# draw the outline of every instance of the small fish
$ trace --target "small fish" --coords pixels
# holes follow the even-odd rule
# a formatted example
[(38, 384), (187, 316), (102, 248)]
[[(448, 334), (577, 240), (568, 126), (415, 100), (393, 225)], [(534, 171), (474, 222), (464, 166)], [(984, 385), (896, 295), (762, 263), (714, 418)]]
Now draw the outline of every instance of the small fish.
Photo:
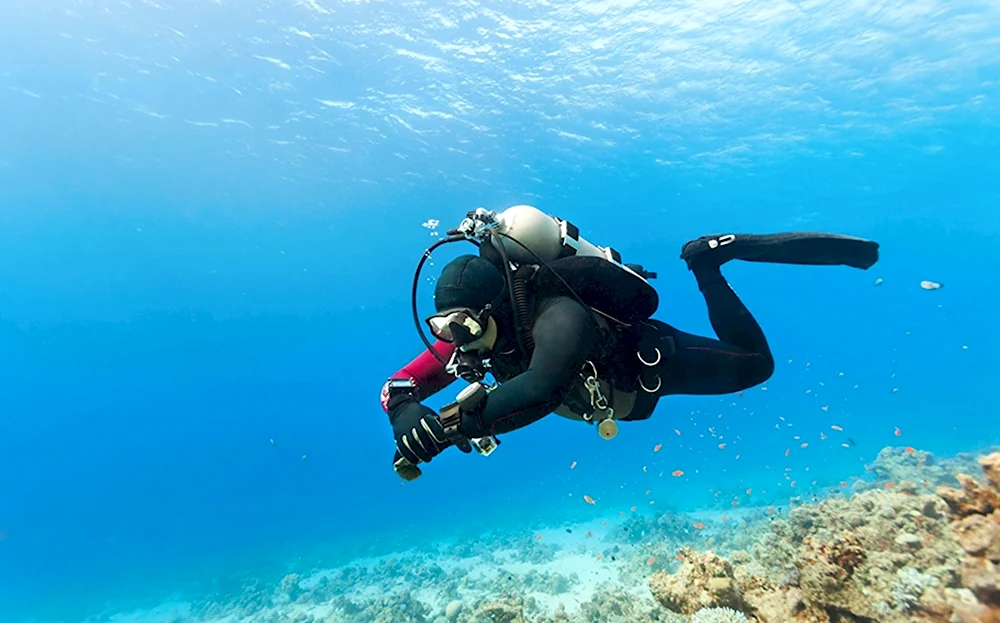
[(302, 461), (306, 461), (308, 457), (308, 455), (307, 454), (303, 454), (301, 458)]
[(846, 488), (848, 483), (845, 481), (840, 481), (840, 485), (842, 488)]
[(584, 495), (584, 501), (589, 504), (593, 505), (596, 504), (595, 500), (591, 497), (588, 495)]
[(727, 515), (722, 515), (721, 518), (723, 521), (727, 521), (729, 520), (729, 516)]
[(572, 534), (572, 529), (568, 528), (566, 528), (565, 531), (570, 534)]
[(686, 561), (685, 557), (679, 554), (675, 556), (676, 560), (677, 560), (681, 562), (685, 562)]
[(577, 465), (577, 461), (573, 461), (570, 465), (570, 469), (574, 469)]
[(269, 441), (270, 445), (275, 446), (276, 446), (276, 442), (272, 437)]
[(596, 561), (600, 561), (603, 559), (603, 555), (599, 554), (596, 557)]
[(637, 510), (637, 506), (634, 505), (630, 507), (630, 509), (632, 512), (636, 512)]
[(894, 488), (895, 484), (896, 483), (891, 482), (887, 482), (884, 486), (885, 489), (890, 489)]
[(725, 449), (727, 445), (726, 443), (721, 443), (717, 445), (719, 449)]
[(739, 506), (739, 500), (735, 499), (733, 501), (732, 499), (731, 505), (735, 507), (735, 506)]
[(794, 488), (796, 485), (796, 481), (794, 480), (793, 479), (790, 483), (790, 487)]
[(642, 469), (643, 473), (648, 473), (648, 471), (647, 466), (643, 466)]
[(900, 428), (899, 427), (895, 427), (894, 430), (894, 435), (898, 437), (902, 435), (902, 432)]
[(656, 444), (653, 449), (654, 454), (655, 453), (660, 451), (662, 447), (662, 444)]
[(649, 557), (646, 562), (647, 565), (651, 565), (655, 562), (655, 558), (653, 557)]
[(821, 432), (820, 435), (821, 440), (823, 440), (827, 439), (827, 437), (825, 433)]
[(683, 471), (679, 469), (678, 469), (671, 472), (672, 476), (676, 477), (680, 477), (684, 475)]
[(585, 534), (587, 535), (585, 536), (589, 538), (593, 536), (591, 531), (587, 530)]
[(828, 412), (829, 410), (829, 406), (822, 406), (821, 408), (824, 412)]
[(790, 453), (791, 451), (789, 447), (785, 452), (784, 455), (786, 457), (790, 456)]
[(927, 280), (920, 281), (920, 287), (925, 290), (937, 290), (942, 288), (943, 284)]
[(674, 429), (675, 434), (679, 436), (680, 434), (681, 436), (681, 431), (678, 429)]
[(701, 530), (705, 528), (705, 524), (701, 522), (697, 522), (693, 524), (693, 527), (698, 530)]
[(907, 447), (904, 448), (904, 452), (907, 453), (911, 454), (916, 452), (916, 450), (912, 447), (907, 446)]
[(535, 540), (536, 541), (541, 541), (542, 539), (542, 535), (538, 534), (540, 535), (536, 535)]
[(751, 495), (752, 493), (752, 488), (748, 488), (747, 490), (746, 488), (746, 495)]
[(799, 446), (803, 449), (807, 448), (808, 447), (808, 443), (804, 442)]
[(841, 426), (837, 425), (831, 425), (831, 429), (838, 432), (843, 431), (843, 428)]
[(874, 282), (874, 286), (879, 286), (883, 284), (884, 282), (885, 281), (881, 278), (877, 278)]

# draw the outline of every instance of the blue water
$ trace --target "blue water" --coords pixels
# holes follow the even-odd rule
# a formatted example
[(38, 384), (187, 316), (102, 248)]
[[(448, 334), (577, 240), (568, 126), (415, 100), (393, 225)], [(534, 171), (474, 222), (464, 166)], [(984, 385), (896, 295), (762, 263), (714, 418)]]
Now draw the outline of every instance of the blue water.
[[(791, 466), (801, 494), (861, 473), (882, 446), (902, 443), (945, 455), (1000, 442), (995, 403), (1000, 216), (1000, 7), (986, 0), (784, 2), (620, 1), (548, 2), (12, 0), (0, 11), (0, 621), (78, 621), (89, 615), (144, 606), (240, 577), (275, 578), (296, 564), (330, 564), (419, 541), (594, 515), (602, 510), (579, 501), (585, 493), (603, 502), (642, 499), (651, 482), (661, 508), (723, 508), (750, 487), (768, 504), (793, 495), (782, 471)], [(421, 350), (407, 308), (413, 267), (434, 236), (422, 223), (437, 218), (446, 229), (477, 205), (499, 209), (526, 202), (578, 224), (585, 237), (659, 272), (660, 318), (687, 330), (711, 334), (703, 302), (677, 251), (691, 237), (722, 231), (826, 230), (872, 238), (882, 243), (882, 261), (871, 270), (731, 264), (725, 274), (766, 330), (779, 365), (773, 380), (740, 396), (664, 399), (651, 421), (623, 426), (619, 438), (607, 443), (588, 427), (552, 417), (510, 435), (489, 459), (446, 453), (415, 484), (403, 486), (389, 467), (393, 438), (377, 397), (384, 379)], [(434, 256), (436, 267), (466, 249), (453, 246)], [(858, 445), (843, 449), (833, 423)], [(935, 292), (919, 288), (925, 278), (945, 285)], [(686, 478), (654, 478), (678, 468)]]

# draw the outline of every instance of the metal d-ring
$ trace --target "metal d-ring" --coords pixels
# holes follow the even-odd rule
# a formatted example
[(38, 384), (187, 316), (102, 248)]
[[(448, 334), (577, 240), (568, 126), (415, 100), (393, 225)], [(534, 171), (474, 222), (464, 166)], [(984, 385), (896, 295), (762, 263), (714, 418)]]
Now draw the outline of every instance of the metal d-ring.
[(656, 354), (656, 358), (655, 361), (649, 362), (643, 359), (642, 355), (641, 350), (637, 351), (637, 356), (641, 363), (648, 367), (653, 367), (657, 365), (661, 361), (662, 357), (661, 352), (658, 347), (653, 347)]
[(656, 386), (651, 389), (646, 387), (641, 376), (638, 380), (640, 385), (644, 391), (650, 394), (654, 394), (660, 389), (662, 385), (662, 379), (658, 374), (656, 378), (657, 379)]

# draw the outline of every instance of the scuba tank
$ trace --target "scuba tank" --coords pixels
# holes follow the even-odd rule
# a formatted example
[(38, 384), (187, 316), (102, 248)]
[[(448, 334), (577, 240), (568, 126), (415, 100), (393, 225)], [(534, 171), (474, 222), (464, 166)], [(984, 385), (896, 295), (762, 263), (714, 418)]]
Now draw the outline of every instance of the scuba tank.
[(493, 216), (494, 228), (500, 236), (500, 240), (510, 260), (517, 264), (550, 263), (562, 258), (574, 256), (601, 257), (640, 278), (645, 278), (622, 263), (621, 255), (611, 247), (603, 248), (593, 244), (581, 237), (578, 228), (569, 222), (544, 213), (533, 206), (525, 205), (518, 205), (509, 208)]

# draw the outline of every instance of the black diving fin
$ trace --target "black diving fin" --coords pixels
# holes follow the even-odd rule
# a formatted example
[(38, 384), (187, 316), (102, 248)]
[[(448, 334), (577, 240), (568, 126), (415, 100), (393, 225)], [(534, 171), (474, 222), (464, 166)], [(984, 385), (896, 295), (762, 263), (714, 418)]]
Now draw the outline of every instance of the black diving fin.
[(753, 262), (804, 265), (848, 266), (866, 270), (879, 260), (879, 244), (873, 241), (855, 237), (827, 233), (809, 232), (790, 232), (767, 235), (735, 234), (722, 234), (703, 237), (686, 243), (682, 249), (681, 256), (692, 270), (699, 265), (711, 265), (718, 266), (735, 259)]

